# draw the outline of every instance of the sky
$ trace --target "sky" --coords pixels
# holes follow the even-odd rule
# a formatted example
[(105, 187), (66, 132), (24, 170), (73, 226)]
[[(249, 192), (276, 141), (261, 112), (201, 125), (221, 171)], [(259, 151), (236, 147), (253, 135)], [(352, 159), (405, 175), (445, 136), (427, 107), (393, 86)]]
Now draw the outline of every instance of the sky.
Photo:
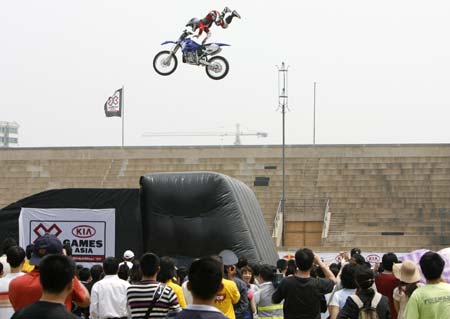
[[(0, 0), (0, 121), (15, 121), (19, 123), (19, 144), (23, 147), (92, 146), (121, 146), (121, 118), (105, 118), (103, 107), (106, 100), (116, 89), (125, 86), (125, 146), (175, 145), (229, 145), (234, 143), (234, 136), (219, 136), (225, 132), (233, 132), (238, 122), (245, 133), (266, 132), (269, 137), (242, 136), (243, 145), (281, 144), (282, 116), (278, 109), (278, 67), (284, 60), (289, 67), (288, 78), (289, 111), (286, 115), (286, 144), (313, 144), (313, 86), (316, 81), (316, 144), (450, 143), (448, 119), (450, 114), (450, 45), (447, 37), (450, 27), (450, 1), (385, 0), (375, 1), (348, 0), (286, 1), (254, 1), (176, 0), (166, 1), (66, 0), (14, 1)], [(230, 62), (230, 72), (224, 80), (215, 81), (208, 78), (203, 67), (183, 64), (178, 53), (179, 66), (173, 75), (162, 77), (153, 70), (152, 61), (156, 53), (167, 48), (160, 44), (166, 40), (176, 40), (191, 17), (203, 18), (212, 8), (221, 11), (225, 5), (237, 10), (243, 19), (234, 19), (227, 30), (213, 27), (211, 41), (230, 43), (220, 54)], [(217, 132), (212, 137), (143, 137), (143, 133), (156, 132)]]

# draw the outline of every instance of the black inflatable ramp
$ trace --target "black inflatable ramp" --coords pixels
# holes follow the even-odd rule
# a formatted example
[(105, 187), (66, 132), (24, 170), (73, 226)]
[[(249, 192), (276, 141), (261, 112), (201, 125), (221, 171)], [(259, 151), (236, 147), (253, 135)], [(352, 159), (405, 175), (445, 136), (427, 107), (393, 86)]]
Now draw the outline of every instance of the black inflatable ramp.
[(225, 175), (213, 172), (180, 172), (178, 173), (158, 173), (146, 175), (140, 178), (141, 192), (141, 204), (143, 228), (144, 246), (145, 251), (151, 251), (161, 256), (166, 255), (181, 259), (190, 259), (207, 255), (217, 254), (224, 249), (232, 250), (238, 256), (245, 256), (251, 262), (264, 262), (274, 264), (278, 257), (274, 244), (266, 226), (260, 206), (252, 190), (240, 181)]

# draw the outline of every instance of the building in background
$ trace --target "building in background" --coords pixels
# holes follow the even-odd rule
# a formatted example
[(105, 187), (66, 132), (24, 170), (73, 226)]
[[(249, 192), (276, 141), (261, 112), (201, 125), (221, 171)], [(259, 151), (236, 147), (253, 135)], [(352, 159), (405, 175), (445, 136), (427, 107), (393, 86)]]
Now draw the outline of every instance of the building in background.
[(0, 147), (17, 147), (18, 145), (18, 130), (19, 126), (17, 122), (12, 122), (0, 121)]

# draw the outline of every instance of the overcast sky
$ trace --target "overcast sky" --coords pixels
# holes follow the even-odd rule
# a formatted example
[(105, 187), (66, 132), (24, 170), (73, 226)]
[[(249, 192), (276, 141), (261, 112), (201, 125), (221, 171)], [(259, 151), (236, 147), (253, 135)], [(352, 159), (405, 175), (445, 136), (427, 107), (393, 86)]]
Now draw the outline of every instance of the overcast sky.
[[(161, 1), (66, 0), (14, 1), (2, 0), (0, 15), (0, 120), (18, 122), (20, 126), (20, 145), (24, 147), (55, 146), (119, 146), (121, 142), (121, 118), (105, 118), (103, 106), (108, 96), (124, 84), (125, 88), (125, 145), (233, 144), (234, 137), (198, 137), (142, 138), (143, 132), (233, 132), (236, 123), (240, 123), (244, 132), (268, 132), (269, 138), (242, 137), (242, 144), (281, 144), (281, 115), (277, 110), (277, 66), (284, 60), (289, 66), (289, 112), (286, 117), (286, 143), (291, 144), (311, 144), (313, 134), (313, 82), (317, 82), (316, 144), (369, 143), (450, 143), (449, 107), (450, 103), (450, 1), (385, 0), (375, 1), (348, 0), (298, 1), (189, 1), (183, 0)], [(221, 10), (226, 5), (240, 12), (242, 20), (234, 20), (228, 29), (212, 28), (212, 41), (231, 43), (221, 53), (230, 63), (230, 74), (222, 81), (213, 81), (207, 77), (203, 68), (182, 64), (180, 55), (178, 68), (172, 76), (162, 77), (154, 72), (152, 62), (154, 55), (165, 48), (159, 44), (166, 40), (176, 40), (190, 17), (202, 17), (211, 9)]]

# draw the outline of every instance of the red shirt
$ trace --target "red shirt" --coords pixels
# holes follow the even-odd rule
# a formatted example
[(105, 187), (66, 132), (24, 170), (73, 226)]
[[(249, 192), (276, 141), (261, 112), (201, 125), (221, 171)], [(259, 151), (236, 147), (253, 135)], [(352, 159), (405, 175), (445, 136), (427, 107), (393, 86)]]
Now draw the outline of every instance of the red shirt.
[[(39, 270), (33, 270), (33, 271), (22, 276), (15, 278), (10, 282), (9, 291), (9, 298), (14, 309), (16, 311), (39, 300), (42, 295), (42, 288), (39, 277)], [(72, 294), (67, 297), (65, 301), (65, 305), (68, 311), (71, 312), (71, 301), (78, 302), (82, 302), (86, 299), (85, 291), (77, 278), (74, 278), (74, 285)]]
[(399, 285), (399, 281), (393, 274), (389, 274), (383, 273), (376, 277), (375, 281), (376, 287), (378, 292), (385, 296), (389, 299), (389, 305), (391, 316), (392, 319), (397, 319), (397, 313), (394, 306), (393, 297), (393, 290)]

